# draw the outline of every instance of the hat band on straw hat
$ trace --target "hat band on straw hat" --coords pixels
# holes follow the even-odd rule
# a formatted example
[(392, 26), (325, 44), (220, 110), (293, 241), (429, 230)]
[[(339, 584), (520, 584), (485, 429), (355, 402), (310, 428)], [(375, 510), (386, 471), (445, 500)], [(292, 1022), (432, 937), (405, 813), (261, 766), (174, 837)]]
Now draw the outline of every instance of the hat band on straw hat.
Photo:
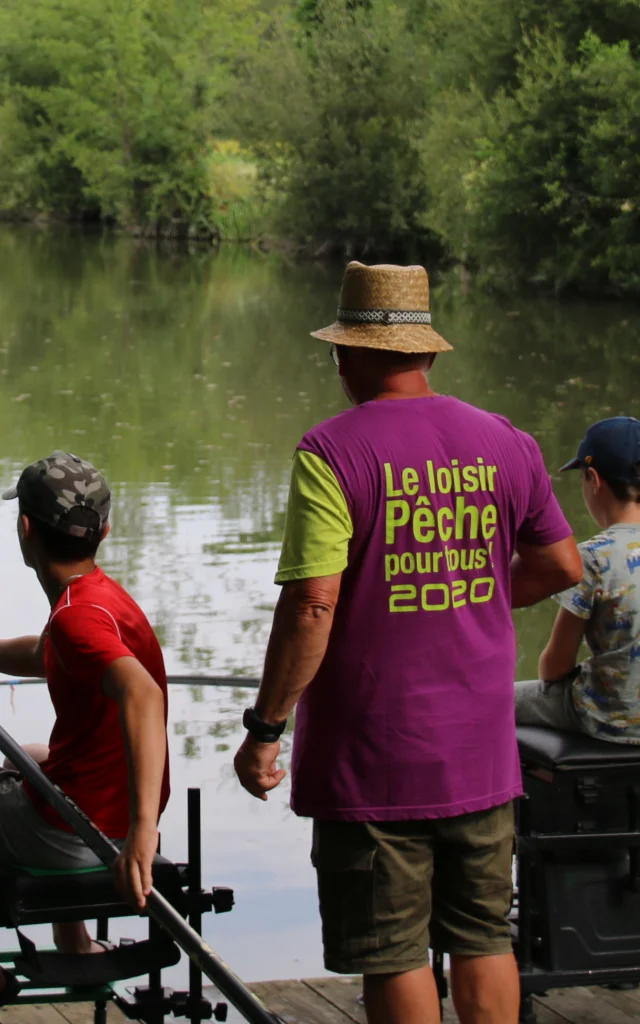
[(360, 310), (339, 307), (337, 311), (337, 321), (391, 325), (396, 324), (416, 324), (431, 325), (431, 312), (415, 310), (373, 309)]

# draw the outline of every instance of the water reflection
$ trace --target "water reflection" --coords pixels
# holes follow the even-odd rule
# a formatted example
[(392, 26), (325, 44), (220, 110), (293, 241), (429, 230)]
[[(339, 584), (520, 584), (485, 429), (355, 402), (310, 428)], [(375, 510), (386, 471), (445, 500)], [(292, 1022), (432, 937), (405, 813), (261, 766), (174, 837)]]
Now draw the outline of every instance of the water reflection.
[(154, 249), (123, 239), (2, 231), (0, 235), (0, 423), (4, 445), (3, 477), (55, 445), (79, 451), (103, 467), (114, 488), (113, 534), (104, 548), (104, 566), (137, 594), (151, 614), (172, 664), (198, 671), (257, 671), (275, 595), (269, 583), (276, 557), (291, 455), (301, 434), (317, 417), (317, 410), (338, 411), (341, 399), (325, 349), (308, 342), (308, 332), (333, 301), (334, 281), (322, 271), (293, 271), (276, 258), (263, 259), (236, 249), (217, 254)]

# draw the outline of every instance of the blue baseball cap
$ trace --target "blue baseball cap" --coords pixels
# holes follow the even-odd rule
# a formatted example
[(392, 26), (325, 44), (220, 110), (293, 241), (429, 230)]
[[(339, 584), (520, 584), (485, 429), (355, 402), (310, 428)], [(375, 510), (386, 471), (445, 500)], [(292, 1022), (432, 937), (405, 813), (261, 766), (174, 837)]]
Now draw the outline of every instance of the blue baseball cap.
[(619, 416), (602, 420), (590, 426), (579, 446), (576, 457), (561, 467), (561, 471), (594, 468), (606, 479), (634, 484), (640, 483), (638, 468), (640, 461), (640, 421), (632, 417)]

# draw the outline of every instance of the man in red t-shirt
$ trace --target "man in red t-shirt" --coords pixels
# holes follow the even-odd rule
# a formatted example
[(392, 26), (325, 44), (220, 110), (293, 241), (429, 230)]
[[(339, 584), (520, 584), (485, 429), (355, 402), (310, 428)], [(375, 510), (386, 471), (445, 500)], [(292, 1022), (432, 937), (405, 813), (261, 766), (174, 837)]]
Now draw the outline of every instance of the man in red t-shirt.
[[(160, 645), (144, 614), (130, 596), (94, 563), (98, 546), (109, 530), (110, 493), (106, 480), (92, 465), (69, 453), (58, 452), (25, 468), (16, 487), (4, 493), (4, 499), (19, 498), (18, 537), (26, 565), (34, 569), (52, 607), (43, 635), (0, 641), (0, 671), (17, 676), (45, 676), (57, 717), (47, 746), (26, 748), (40, 761), (43, 772), (66, 792), (107, 836), (121, 843), (122, 850), (115, 869), (121, 887), (133, 903), (143, 908), (152, 883), (152, 863), (158, 841), (157, 824), (169, 796), (167, 745), (167, 681)], [(53, 870), (87, 868), (100, 862), (28, 784), (6, 774), (0, 781), (0, 866), (22, 866)], [(101, 947), (92, 941), (83, 922), (53, 925), (56, 944), (63, 952), (99, 952)], [(12, 997), (18, 986), (10, 972), (0, 973), (0, 1005)]]

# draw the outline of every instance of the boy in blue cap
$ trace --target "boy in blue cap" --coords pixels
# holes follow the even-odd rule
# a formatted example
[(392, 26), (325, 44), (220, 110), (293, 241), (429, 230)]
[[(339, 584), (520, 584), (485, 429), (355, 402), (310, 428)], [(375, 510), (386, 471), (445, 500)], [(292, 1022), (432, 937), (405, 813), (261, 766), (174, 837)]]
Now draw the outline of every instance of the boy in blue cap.
[[(537, 725), (579, 731), (610, 742), (640, 743), (640, 420), (620, 416), (599, 421), (588, 429), (575, 457), (562, 470), (580, 469), (585, 503), (601, 532), (579, 546), (583, 562), (582, 582), (556, 596), (560, 608), (550, 638), (539, 660), (539, 680), (516, 683), (516, 719), (518, 725)], [(578, 653), (584, 639), (592, 654), (576, 665)]]

